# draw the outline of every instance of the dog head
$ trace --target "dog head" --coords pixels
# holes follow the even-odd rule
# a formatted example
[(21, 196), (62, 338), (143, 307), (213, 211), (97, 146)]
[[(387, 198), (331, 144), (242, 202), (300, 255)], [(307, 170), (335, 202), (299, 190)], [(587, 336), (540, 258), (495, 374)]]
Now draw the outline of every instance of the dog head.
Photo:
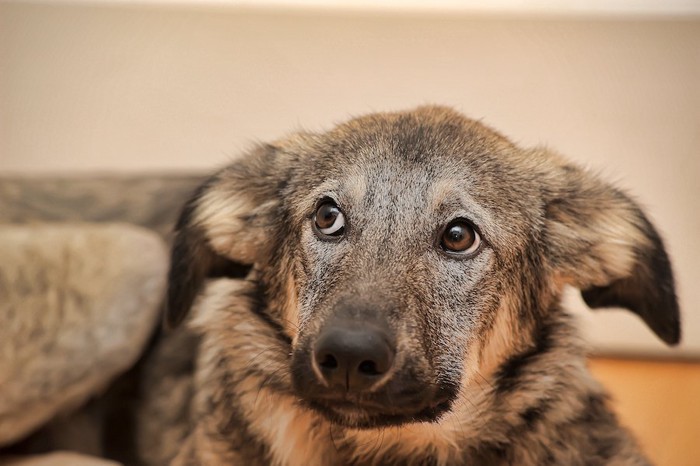
[(246, 274), (251, 268), (265, 299), (260, 311), (290, 338), (292, 350), (290, 361), (295, 391), (307, 404), (341, 425), (363, 427), (437, 419), (449, 407), (467, 378), (493, 358), (500, 363), (507, 353), (493, 352), (496, 325), (509, 328), (499, 345), (514, 349), (557, 307), (564, 285), (578, 286), (590, 307), (622, 306), (636, 312), (668, 345), (679, 342), (679, 314), (670, 264), (658, 233), (633, 200), (619, 190), (546, 150), (521, 150), (495, 131), (446, 108), (427, 107), (404, 113), (375, 114), (351, 120), (324, 134), (303, 133), (259, 148), (207, 180), (188, 203), (179, 221), (173, 250), (166, 321), (172, 326), (182, 321), (207, 277), (219, 274)]

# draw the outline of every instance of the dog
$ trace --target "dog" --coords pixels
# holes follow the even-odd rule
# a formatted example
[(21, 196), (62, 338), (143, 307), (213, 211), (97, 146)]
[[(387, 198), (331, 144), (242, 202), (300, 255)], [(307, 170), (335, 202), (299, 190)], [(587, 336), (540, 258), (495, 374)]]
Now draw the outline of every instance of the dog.
[(649, 462), (609, 408), (606, 392), (590, 375), (575, 323), (560, 303), (565, 286), (577, 287), (590, 308), (623, 307), (635, 313), (669, 346), (680, 341), (680, 320), (671, 265), (658, 232), (634, 200), (619, 189), (545, 148), (521, 149), (494, 130), (449, 108), (427, 106), (404, 112), (371, 114), (352, 119), (322, 134), (302, 132), (257, 148), (209, 178), (186, 204), (175, 229), (165, 321), (171, 329), (185, 320), (203, 337), (197, 358), (191, 430), (171, 464), (178, 465), (641, 465)]

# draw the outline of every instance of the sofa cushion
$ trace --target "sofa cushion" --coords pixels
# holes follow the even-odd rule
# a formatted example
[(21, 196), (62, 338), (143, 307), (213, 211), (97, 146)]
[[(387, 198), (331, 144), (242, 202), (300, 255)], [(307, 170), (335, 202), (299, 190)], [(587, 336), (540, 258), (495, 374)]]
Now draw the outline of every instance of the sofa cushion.
[(150, 174), (146, 175), (123, 175), (56, 177), (0, 177), (0, 224), (26, 224), (34, 222), (84, 222), (103, 223), (122, 222), (141, 226), (154, 230), (166, 238), (170, 237), (176, 218), (185, 202), (205, 177), (201, 175)]
[(77, 407), (104, 388), (115, 377), (133, 365), (141, 353), (158, 320), (168, 262), (165, 244), (156, 233), (139, 227), (123, 224), (60, 224), (0, 225), (0, 446), (22, 438), (62, 411)]

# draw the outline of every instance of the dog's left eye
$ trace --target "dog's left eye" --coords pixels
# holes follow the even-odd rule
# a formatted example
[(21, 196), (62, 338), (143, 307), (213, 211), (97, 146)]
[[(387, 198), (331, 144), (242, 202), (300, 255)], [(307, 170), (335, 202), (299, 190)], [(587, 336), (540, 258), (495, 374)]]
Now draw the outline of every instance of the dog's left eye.
[(323, 235), (337, 237), (343, 234), (345, 227), (345, 219), (343, 214), (336, 204), (329, 200), (327, 200), (320, 204), (317, 209), (314, 216), (314, 223), (317, 231)]

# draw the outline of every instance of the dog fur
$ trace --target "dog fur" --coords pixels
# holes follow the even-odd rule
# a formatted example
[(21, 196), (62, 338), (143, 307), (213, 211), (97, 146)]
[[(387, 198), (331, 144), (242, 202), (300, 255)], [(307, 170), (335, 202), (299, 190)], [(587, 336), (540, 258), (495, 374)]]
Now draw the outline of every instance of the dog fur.
[[(671, 266), (658, 233), (636, 203), (625, 193), (547, 149), (522, 149), (488, 127), (445, 107), (422, 107), (408, 112), (372, 114), (353, 119), (323, 134), (301, 133), (261, 146), (215, 175), (199, 188), (181, 215), (173, 248), (166, 322), (172, 328), (184, 320), (191, 306), (195, 308), (189, 325), (202, 335), (195, 373), (192, 429), (172, 465), (445, 465), (648, 464), (643, 454), (609, 409), (605, 391), (588, 373), (585, 350), (573, 321), (560, 302), (565, 285), (577, 287), (591, 308), (622, 306), (638, 314), (663, 341), (672, 345), (680, 340), (680, 324)], [(358, 408), (339, 407), (320, 398), (326, 391), (310, 356), (315, 340), (342, 307), (357, 321), (382, 319), (395, 341), (396, 355), (390, 374), (368, 392), (346, 398)], [(478, 252), (467, 257), (447, 253), (438, 246), (441, 229), (455, 218), (468, 219), (482, 240)], [(323, 199), (333, 199), (348, 222), (341, 239), (323, 239), (313, 230), (313, 213)]]

